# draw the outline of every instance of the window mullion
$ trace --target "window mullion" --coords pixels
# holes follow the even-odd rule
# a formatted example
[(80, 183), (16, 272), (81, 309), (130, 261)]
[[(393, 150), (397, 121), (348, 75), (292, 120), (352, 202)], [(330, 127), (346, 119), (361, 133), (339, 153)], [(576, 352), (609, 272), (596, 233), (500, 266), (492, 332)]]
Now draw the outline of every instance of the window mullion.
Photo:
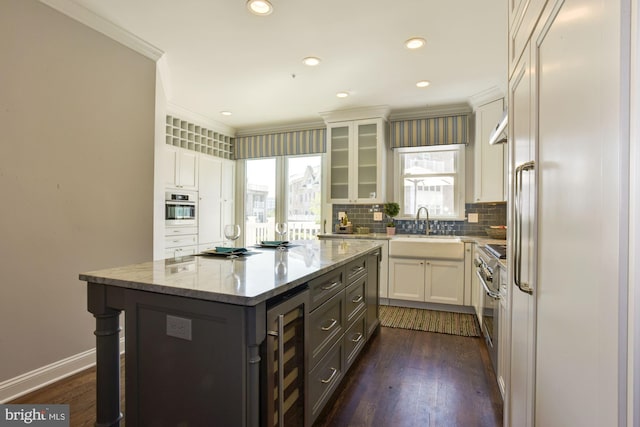
[(286, 177), (288, 172), (287, 169), (287, 156), (278, 156), (276, 159), (276, 185), (275, 196), (276, 200), (275, 207), (276, 208), (275, 215), (275, 222), (278, 223), (287, 221), (286, 216), (288, 194), (287, 193), (287, 181)]

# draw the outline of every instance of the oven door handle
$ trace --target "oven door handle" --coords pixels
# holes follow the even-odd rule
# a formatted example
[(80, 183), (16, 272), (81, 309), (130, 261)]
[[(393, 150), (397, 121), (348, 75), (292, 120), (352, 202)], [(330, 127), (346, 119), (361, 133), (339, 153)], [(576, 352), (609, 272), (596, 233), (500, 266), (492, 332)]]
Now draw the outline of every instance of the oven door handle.
[(497, 300), (501, 299), (501, 296), (499, 292), (494, 291), (489, 288), (486, 282), (478, 270), (476, 270), (476, 274), (480, 280), (484, 289), (485, 289), (485, 293), (490, 297)]

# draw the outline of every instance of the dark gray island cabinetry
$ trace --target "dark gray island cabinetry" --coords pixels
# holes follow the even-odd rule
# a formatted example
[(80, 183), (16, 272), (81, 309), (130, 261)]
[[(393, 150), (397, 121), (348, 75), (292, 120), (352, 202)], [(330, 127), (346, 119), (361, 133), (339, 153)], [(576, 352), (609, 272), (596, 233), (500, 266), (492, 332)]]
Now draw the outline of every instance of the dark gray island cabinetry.
[[(311, 425), (378, 323), (377, 289), (379, 245), (371, 242), (314, 241), (297, 241), (286, 252), (274, 249), (252, 250), (254, 254), (234, 259), (199, 256), (163, 260), (81, 274), (80, 279), (87, 282), (89, 311), (96, 317), (97, 381), (97, 426), (118, 426), (124, 417), (128, 426), (199, 426), (203, 425), (258, 426)], [(123, 310), (125, 314), (125, 409), (123, 417), (120, 406), (120, 314)]]

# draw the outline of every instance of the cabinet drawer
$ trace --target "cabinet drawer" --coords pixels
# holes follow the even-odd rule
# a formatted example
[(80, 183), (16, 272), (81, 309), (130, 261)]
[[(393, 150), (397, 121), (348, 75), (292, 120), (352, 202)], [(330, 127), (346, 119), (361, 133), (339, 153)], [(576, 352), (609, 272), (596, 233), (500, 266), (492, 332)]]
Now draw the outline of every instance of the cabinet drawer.
[(344, 273), (344, 268), (339, 268), (310, 281), (309, 286), (311, 298), (311, 310), (315, 309), (335, 295), (344, 290), (345, 286)]
[(324, 304), (310, 314), (309, 329), (310, 366), (313, 367), (336, 341), (341, 338), (345, 328), (345, 296), (344, 292), (340, 292)]
[(348, 370), (366, 342), (366, 312), (361, 312), (360, 316), (356, 318), (353, 324), (348, 329), (344, 336), (344, 343), (346, 363), (346, 370)]
[(343, 341), (339, 339), (326, 355), (309, 374), (309, 385), (308, 389), (309, 395), (309, 406), (311, 413), (311, 425), (320, 413), (343, 377), (345, 369)]
[(346, 290), (346, 315), (347, 323), (349, 326), (366, 306), (366, 292), (367, 276), (365, 275), (348, 286)]
[(365, 256), (348, 263), (346, 266), (347, 284), (351, 284), (352, 283), (363, 275), (367, 273), (367, 257)]
[(167, 238), (171, 236), (195, 235), (199, 234), (198, 233), (198, 227), (193, 226), (195, 227), (166, 227), (165, 230), (165, 235)]
[(169, 248), (185, 246), (197, 245), (197, 235), (191, 235), (187, 236), (165, 237), (165, 248)]

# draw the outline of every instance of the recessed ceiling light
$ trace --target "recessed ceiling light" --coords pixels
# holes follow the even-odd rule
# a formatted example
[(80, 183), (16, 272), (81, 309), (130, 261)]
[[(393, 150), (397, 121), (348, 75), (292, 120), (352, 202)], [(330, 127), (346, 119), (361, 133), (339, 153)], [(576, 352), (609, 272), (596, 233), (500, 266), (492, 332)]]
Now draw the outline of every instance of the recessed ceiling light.
[(339, 98), (345, 98), (349, 96), (349, 93), (347, 92), (339, 92), (335, 95)]
[(221, 111), (220, 114), (224, 116), (231, 116), (232, 114), (232, 112), (228, 111)]
[(426, 40), (424, 38), (418, 37), (414, 37), (405, 41), (405, 46), (410, 49), (417, 49), (422, 47), (426, 44)]
[(271, 14), (273, 10), (272, 4), (267, 0), (247, 0), (247, 7), (249, 11), (257, 15), (265, 16)]
[(321, 61), (320, 58), (314, 57), (307, 57), (303, 59), (303, 63), (308, 66), (314, 66), (318, 65)]
[(430, 82), (425, 80), (423, 80), (416, 83), (416, 85), (417, 87), (422, 88), (428, 87), (430, 84)]

